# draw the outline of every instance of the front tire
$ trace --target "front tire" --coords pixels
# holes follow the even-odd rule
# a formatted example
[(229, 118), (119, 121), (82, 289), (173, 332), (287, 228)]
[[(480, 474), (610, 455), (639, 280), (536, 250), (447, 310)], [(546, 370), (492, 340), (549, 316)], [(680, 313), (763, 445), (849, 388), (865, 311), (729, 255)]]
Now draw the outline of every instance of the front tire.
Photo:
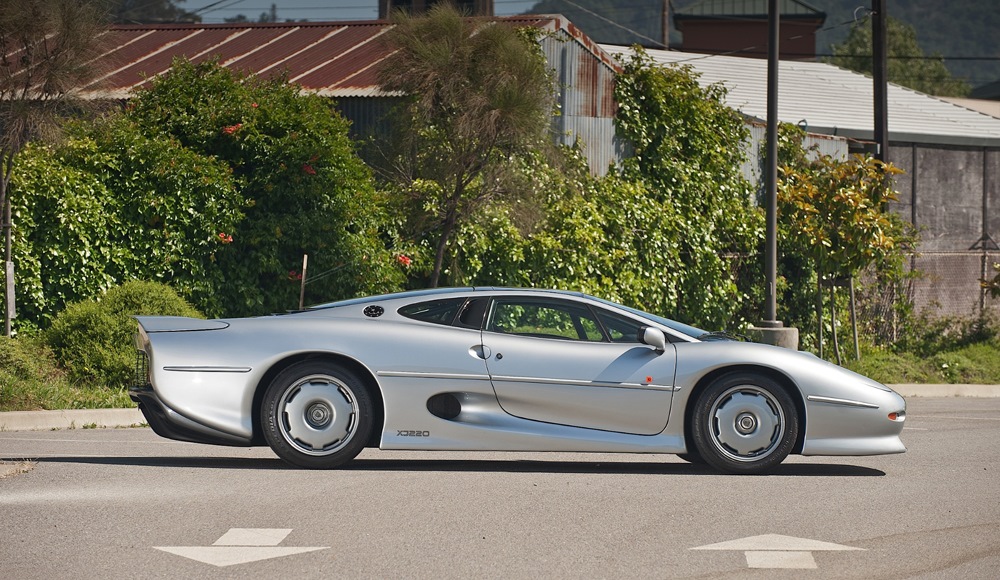
[(691, 432), (697, 452), (707, 463), (723, 472), (733, 474), (763, 474), (772, 470), (790, 454), (798, 435), (799, 419), (795, 404), (790, 395), (781, 385), (767, 376), (756, 373), (741, 372), (725, 375), (714, 381), (699, 395), (693, 410)]
[(278, 374), (268, 387), (263, 397), (261, 414), (265, 439), (274, 452), (282, 459), (296, 466), (313, 469), (331, 469), (346, 463), (358, 455), (369, 439), (373, 426), (373, 406), (371, 397), (364, 382), (348, 369), (331, 362), (306, 361), (294, 364)]

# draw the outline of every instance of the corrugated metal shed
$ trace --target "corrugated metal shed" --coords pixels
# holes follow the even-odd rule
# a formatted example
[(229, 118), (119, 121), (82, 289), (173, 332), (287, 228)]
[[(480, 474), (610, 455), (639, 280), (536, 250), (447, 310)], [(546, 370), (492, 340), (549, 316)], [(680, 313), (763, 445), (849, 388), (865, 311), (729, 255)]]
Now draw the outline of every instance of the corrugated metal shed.
[[(164, 74), (177, 56), (196, 62), (217, 57), (224, 66), (259, 75), (287, 73), (290, 81), (326, 96), (381, 96), (376, 79), (377, 65), (389, 55), (389, 51), (379, 38), (393, 26), (387, 21), (352, 22), (119, 25), (111, 27), (102, 40), (109, 49), (98, 59), (97, 66), (107, 72), (82, 92), (92, 98), (127, 98), (132, 90), (148, 83), (148, 79)], [(533, 27), (552, 33), (559, 33), (588, 53), (591, 61), (583, 73), (593, 75), (599, 65), (612, 71), (616, 66), (612, 58), (574, 26), (560, 16), (519, 16), (495, 20), (518, 26)]]
[[(214, 57), (231, 69), (262, 76), (284, 74), (303, 89), (345, 103), (342, 112), (351, 119), (360, 134), (385, 122), (384, 115), (396, 95), (381, 90), (377, 83), (378, 65), (391, 54), (381, 38), (393, 25), (386, 21), (346, 22), (122, 25), (111, 27), (103, 39), (109, 48), (95, 64), (106, 73), (82, 91), (84, 97), (96, 99), (128, 99), (134, 90), (148, 84), (150, 80), (167, 72), (175, 58), (182, 57), (197, 63)], [(613, 116), (616, 108), (613, 97), (614, 76), (619, 69), (615, 60), (564, 17), (551, 15), (527, 16), (493, 19), (513, 26), (534, 27), (546, 32), (539, 39), (544, 53), (555, 72), (558, 88), (559, 115), (552, 120), (557, 140), (565, 144), (581, 143), (594, 173), (602, 174), (623, 155), (614, 138)]]
[[(779, 93), (778, 114), (780, 121), (803, 125), (811, 132), (868, 140), (873, 139), (873, 87), (871, 78), (825, 63), (781, 60), (779, 70)], [(984, 147), (1000, 147), (1000, 120), (891, 83), (888, 92), (888, 126), (890, 140), (898, 142)], [(723, 83), (729, 92), (726, 98), (727, 104), (747, 115), (766, 119), (766, 103), (767, 61), (755, 59), (648, 49), (648, 53), (656, 62), (689, 65), (700, 74), (702, 84)], [(615, 54), (627, 53), (630, 49), (625, 47), (601, 45), (607, 52)]]

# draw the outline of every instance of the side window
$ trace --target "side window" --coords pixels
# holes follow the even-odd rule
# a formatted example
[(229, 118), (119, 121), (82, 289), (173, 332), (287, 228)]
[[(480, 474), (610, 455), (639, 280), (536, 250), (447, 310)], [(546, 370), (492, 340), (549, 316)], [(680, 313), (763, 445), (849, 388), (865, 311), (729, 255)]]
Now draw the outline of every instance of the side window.
[(481, 330), (484, 317), (490, 301), (489, 298), (471, 298), (462, 305), (457, 321), (454, 325), (466, 328)]
[(625, 343), (638, 343), (638, 332), (641, 325), (634, 321), (616, 314), (602, 310), (596, 309), (597, 316), (607, 332), (609, 337), (612, 342)]
[(450, 299), (436, 300), (409, 305), (399, 308), (398, 313), (402, 316), (416, 320), (445, 325), (451, 325), (455, 320), (460, 308), (465, 302), (466, 298), (448, 298)]
[(601, 327), (588, 308), (570, 302), (518, 299), (498, 299), (494, 303), (487, 330), (496, 332), (541, 338), (561, 339), (599, 342), (604, 339)]

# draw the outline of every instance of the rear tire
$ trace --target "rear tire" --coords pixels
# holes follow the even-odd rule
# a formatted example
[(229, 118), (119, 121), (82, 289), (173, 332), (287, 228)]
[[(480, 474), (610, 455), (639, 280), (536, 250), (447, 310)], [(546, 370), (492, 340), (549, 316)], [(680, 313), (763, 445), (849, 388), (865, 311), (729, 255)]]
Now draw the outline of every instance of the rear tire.
[(265, 439), (274, 452), (282, 459), (296, 466), (313, 469), (331, 469), (344, 464), (358, 455), (369, 439), (373, 426), (373, 404), (365, 383), (346, 367), (330, 362), (304, 361), (292, 365), (277, 375), (265, 392), (262, 402), (261, 417)]
[(763, 474), (772, 470), (784, 460), (792, 450), (798, 435), (800, 421), (796, 407), (789, 393), (778, 383), (765, 375), (749, 372), (726, 374), (715, 381), (699, 395), (693, 410), (691, 433), (697, 453), (709, 464), (723, 472), (733, 474)]

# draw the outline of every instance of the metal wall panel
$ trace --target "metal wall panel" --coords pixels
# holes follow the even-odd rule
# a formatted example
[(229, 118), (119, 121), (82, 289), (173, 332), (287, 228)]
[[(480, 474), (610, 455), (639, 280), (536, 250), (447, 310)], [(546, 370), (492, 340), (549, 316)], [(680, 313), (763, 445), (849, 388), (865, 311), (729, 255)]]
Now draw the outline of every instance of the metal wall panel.
[(543, 37), (541, 44), (543, 52), (554, 73), (558, 91), (557, 100), (559, 111), (552, 124), (556, 142), (567, 145), (579, 144), (593, 174), (606, 175), (609, 166), (618, 163), (624, 158), (625, 148), (615, 137), (613, 121), (615, 110), (613, 91), (615, 71), (606, 63), (564, 30)]

